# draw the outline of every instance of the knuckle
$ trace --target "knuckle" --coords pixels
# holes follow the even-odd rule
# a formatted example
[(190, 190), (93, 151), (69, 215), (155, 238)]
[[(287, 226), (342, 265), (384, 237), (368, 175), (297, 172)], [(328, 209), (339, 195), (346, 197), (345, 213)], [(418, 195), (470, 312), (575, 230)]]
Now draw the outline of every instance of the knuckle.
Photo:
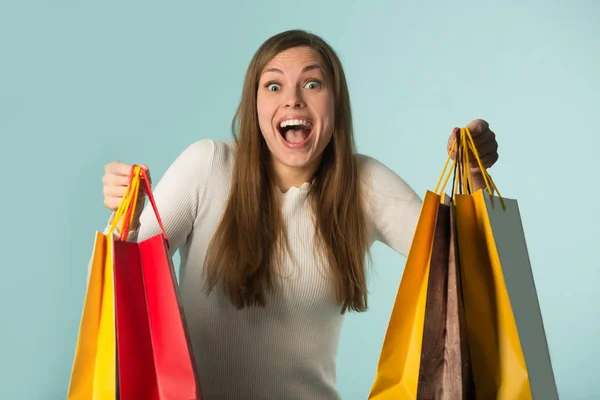
[(120, 199), (115, 197), (111, 197), (110, 199), (109, 197), (109, 208), (114, 211), (115, 210), (118, 208), (120, 201)]

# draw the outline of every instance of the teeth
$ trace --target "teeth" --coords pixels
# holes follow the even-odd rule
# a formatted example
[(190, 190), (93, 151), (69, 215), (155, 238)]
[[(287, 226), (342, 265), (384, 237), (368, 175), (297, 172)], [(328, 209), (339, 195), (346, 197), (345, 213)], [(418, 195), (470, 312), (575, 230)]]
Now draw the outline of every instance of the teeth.
[(293, 119), (291, 120), (287, 120), (283, 121), (280, 123), (280, 127), (283, 128), (289, 126), (300, 126), (300, 125), (304, 126), (308, 128), (310, 127), (310, 122), (305, 120)]

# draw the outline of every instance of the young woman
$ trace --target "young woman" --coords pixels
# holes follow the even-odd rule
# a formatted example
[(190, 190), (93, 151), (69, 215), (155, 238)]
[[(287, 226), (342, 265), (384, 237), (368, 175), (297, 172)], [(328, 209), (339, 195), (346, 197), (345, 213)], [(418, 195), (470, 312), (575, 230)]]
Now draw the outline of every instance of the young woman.
[[(336, 354), (345, 310), (365, 311), (367, 307), (366, 254), (376, 239), (403, 255), (408, 253), (420, 211), (421, 199), (401, 177), (373, 158), (355, 153), (349, 94), (342, 66), (333, 49), (319, 37), (303, 31), (286, 31), (267, 40), (257, 51), (249, 66), (234, 123), (235, 141), (200, 140), (190, 145), (167, 170), (153, 192), (171, 244), (171, 255), (179, 249), (181, 258), (180, 285), (194, 353), (206, 399), (339, 399), (336, 389)], [(103, 180), (105, 206), (115, 211), (126, 188), (131, 167), (123, 162), (109, 162)], [(468, 125), (487, 168), (498, 159), (496, 138), (485, 121), (477, 120)], [(151, 208), (138, 207), (129, 240), (143, 240), (161, 232)]]

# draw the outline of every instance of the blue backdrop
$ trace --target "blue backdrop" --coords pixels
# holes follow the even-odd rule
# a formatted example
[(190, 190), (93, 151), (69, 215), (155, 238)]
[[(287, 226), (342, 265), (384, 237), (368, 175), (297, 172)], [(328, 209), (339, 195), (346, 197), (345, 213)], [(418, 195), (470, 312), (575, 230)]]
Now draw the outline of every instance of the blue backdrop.
[[(597, 159), (599, 145), (597, 119), (600, 112), (600, 3), (592, 1), (415, 2), (401, 1), (178, 1), (25, 1), (0, 3), (0, 209), (2, 213), (0, 300), (0, 399), (65, 399), (85, 287), (86, 270), (96, 230), (103, 228), (109, 212), (103, 207), (100, 179), (105, 165), (110, 159), (150, 164), (155, 182), (184, 147), (203, 137), (230, 138), (230, 120), (238, 102), (245, 70), (254, 51), (269, 35), (292, 28), (305, 28), (325, 37), (341, 55), (349, 79), (359, 150), (388, 164), (423, 194), (434, 186), (445, 160), (445, 145), (452, 128), (482, 117), (489, 121), (500, 142), (500, 161), (491, 171), (502, 194), (519, 201), (561, 399), (594, 399), (600, 392), (600, 382), (595, 371), (600, 353), (599, 301), (595, 291), (599, 284)], [(349, 316), (343, 331), (339, 357), (339, 387), (344, 399), (365, 399), (370, 388), (385, 331), (405, 260), (381, 245), (375, 245), (369, 313)]]

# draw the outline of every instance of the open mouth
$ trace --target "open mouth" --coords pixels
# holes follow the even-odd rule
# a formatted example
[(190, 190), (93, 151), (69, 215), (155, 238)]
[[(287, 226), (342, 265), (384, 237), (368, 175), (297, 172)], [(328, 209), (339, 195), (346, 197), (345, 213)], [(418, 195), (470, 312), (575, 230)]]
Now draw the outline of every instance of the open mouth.
[(312, 132), (313, 126), (312, 122), (306, 119), (288, 119), (290, 120), (285, 120), (280, 123), (277, 128), (285, 142), (292, 145), (299, 145), (305, 143), (310, 136)]

